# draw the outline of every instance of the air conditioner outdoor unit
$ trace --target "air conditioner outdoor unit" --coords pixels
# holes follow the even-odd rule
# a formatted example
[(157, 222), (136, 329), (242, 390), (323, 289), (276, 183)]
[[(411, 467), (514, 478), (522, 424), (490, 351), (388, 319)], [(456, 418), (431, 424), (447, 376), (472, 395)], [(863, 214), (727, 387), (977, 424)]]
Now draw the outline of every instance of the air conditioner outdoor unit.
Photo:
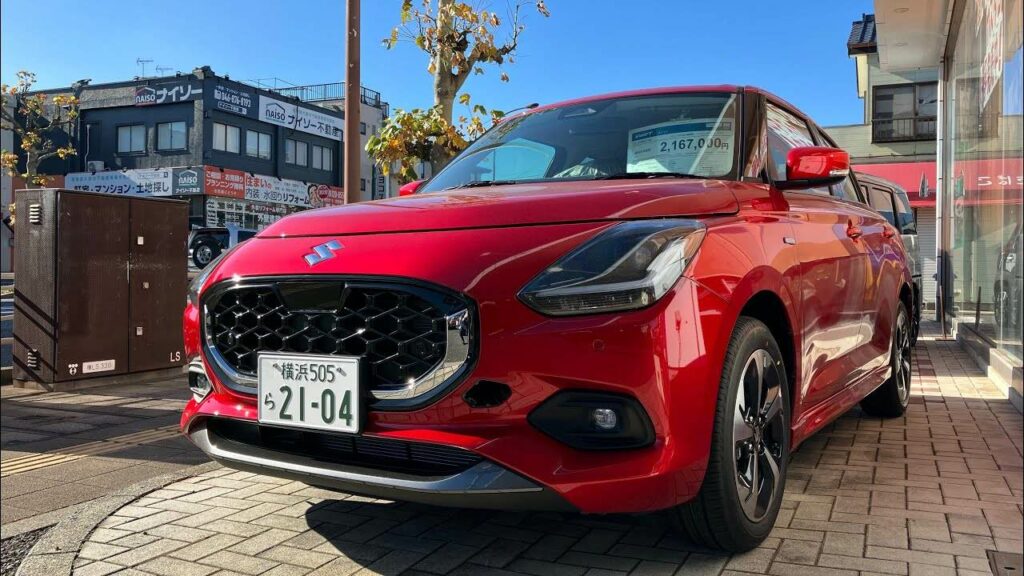
[(105, 166), (104, 161), (98, 160), (93, 161), (87, 161), (87, 169), (92, 172), (105, 171)]

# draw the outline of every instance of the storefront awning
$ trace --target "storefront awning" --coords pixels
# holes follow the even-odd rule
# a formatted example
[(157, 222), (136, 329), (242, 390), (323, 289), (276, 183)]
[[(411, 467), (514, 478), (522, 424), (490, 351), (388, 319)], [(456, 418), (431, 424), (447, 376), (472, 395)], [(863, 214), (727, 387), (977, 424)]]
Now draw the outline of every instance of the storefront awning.
[[(976, 204), (1021, 203), (1021, 190), (1024, 186), (1024, 164), (1021, 157), (1015, 158), (953, 161), (953, 174), (959, 195)], [(853, 167), (855, 171), (867, 173), (894, 182), (906, 190), (913, 207), (935, 207), (937, 175), (935, 161), (917, 162), (875, 163), (858, 164)]]

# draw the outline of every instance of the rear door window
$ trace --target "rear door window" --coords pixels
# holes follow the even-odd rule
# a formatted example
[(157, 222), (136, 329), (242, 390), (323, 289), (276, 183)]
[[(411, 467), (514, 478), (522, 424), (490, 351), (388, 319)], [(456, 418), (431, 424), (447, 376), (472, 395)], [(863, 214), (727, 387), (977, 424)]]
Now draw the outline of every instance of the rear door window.
[(917, 234), (917, 228), (915, 215), (905, 191), (898, 191), (894, 194), (897, 216), (897, 227), (903, 235)]
[(892, 194), (889, 190), (874, 186), (867, 187), (869, 201), (872, 208), (879, 212), (891, 225), (898, 228), (892, 199)]

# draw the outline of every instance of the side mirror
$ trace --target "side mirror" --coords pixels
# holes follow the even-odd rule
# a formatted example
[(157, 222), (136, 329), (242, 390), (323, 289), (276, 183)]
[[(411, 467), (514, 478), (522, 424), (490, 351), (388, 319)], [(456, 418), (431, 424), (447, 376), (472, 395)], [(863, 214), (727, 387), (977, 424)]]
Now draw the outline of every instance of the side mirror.
[(790, 150), (787, 155), (786, 166), (786, 181), (776, 182), (776, 187), (782, 189), (803, 189), (831, 185), (842, 181), (849, 175), (849, 156), (847, 152), (836, 148), (826, 147), (798, 147)]
[(422, 180), (416, 180), (403, 185), (399, 189), (398, 195), (401, 197), (410, 195), (414, 194), (424, 181)]

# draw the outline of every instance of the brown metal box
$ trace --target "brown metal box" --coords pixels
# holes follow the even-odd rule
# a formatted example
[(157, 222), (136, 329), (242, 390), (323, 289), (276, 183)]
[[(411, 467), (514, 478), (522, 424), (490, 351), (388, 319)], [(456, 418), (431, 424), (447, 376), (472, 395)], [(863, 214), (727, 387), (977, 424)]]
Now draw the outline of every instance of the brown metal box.
[[(181, 365), (181, 341), (180, 320), (172, 323), (167, 319), (180, 316), (186, 291), (185, 235), (187, 230), (187, 203), (173, 200), (138, 198), (64, 190), (18, 190), (15, 264), (14, 375), (15, 379), (51, 383)], [(139, 236), (152, 239), (149, 246), (136, 244)], [(142, 333), (135, 338), (136, 326), (143, 326)]]

